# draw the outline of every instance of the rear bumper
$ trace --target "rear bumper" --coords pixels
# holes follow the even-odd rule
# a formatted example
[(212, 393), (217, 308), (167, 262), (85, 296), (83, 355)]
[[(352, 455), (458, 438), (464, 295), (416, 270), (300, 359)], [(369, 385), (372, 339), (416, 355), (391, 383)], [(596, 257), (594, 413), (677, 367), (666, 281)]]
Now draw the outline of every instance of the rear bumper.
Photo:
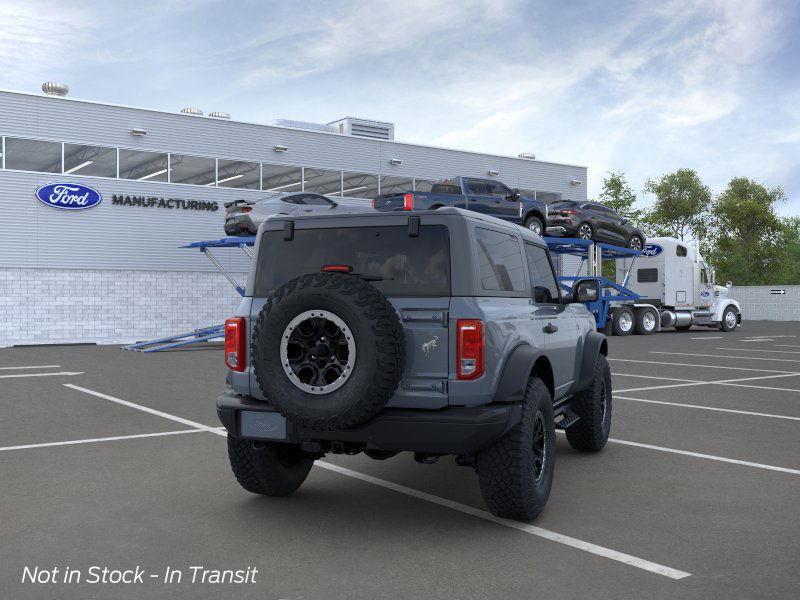
[[(217, 413), (222, 424), (235, 438), (258, 439), (291, 443), (301, 443), (307, 441), (322, 441), (341, 442), (380, 450), (401, 450), (449, 454), (463, 454), (476, 451), (494, 442), (519, 422), (522, 411), (520, 404), (496, 404), (479, 407), (452, 407), (434, 411), (403, 409), (385, 409), (376, 417), (357, 429), (328, 431), (313, 431), (296, 427), (290, 422), (285, 422), (285, 431), (282, 427), (283, 420), (269, 403), (227, 392), (217, 399)], [(242, 413), (251, 422), (254, 413), (264, 413), (265, 421), (270, 423), (263, 427), (246, 426), (247, 434), (242, 434)]]

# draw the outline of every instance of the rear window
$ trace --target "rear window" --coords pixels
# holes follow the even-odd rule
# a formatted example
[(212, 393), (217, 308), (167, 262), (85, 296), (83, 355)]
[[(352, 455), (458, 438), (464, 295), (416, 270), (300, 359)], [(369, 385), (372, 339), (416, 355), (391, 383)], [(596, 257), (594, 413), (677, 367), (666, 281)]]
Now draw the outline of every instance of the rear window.
[(514, 235), (481, 228), (475, 228), (481, 282), (483, 290), (517, 292), (526, 290), (526, 275), (523, 268), (523, 261), (518, 240)]
[(431, 188), (431, 193), (461, 195), (462, 192), (460, 183), (456, 180), (442, 180), (434, 183)]
[(387, 296), (409, 296), (430, 297), (450, 295), (450, 245), (448, 228), (442, 225), (422, 225), (418, 237), (409, 237), (407, 226), (346, 228), (340, 229), (295, 229), (293, 241), (285, 241), (283, 230), (264, 232), (261, 240), (254, 291), (256, 297), (268, 296), (278, 287), (300, 275), (320, 272), (324, 265), (350, 265), (353, 273), (384, 278), (371, 283)]

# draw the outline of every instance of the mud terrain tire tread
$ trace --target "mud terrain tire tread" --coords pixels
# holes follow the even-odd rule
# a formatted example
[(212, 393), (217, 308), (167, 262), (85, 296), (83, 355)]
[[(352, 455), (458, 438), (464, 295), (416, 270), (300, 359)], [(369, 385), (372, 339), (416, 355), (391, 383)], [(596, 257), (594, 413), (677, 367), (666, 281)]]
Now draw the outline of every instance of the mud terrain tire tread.
[[(237, 439), (229, 434), (227, 439), (229, 460), (236, 479), (243, 488), (251, 493), (269, 496), (286, 496), (297, 490), (306, 478), (314, 462), (312, 458), (302, 456), (298, 448), (292, 448), (285, 444), (264, 443), (262, 448), (255, 448), (250, 440)], [(287, 461), (285, 456), (281, 457), (282, 452), (296, 452), (291, 461)]]
[[(565, 432), (568, 441), (573, 448), (582, 451), (599, 451), (604, 447), (609, 437), (612, 412), (612, 390), (611, 373), (606, 357), (600, 354), (597, 358), (590, 386), (574, 395), (571, 406), (572, 410), (579, 416), (579, 420), (566, 428)], [(603, 382), (605, 383), (606, 397), (606, 409), (604, 414), (601, 407), (600, 396)]]

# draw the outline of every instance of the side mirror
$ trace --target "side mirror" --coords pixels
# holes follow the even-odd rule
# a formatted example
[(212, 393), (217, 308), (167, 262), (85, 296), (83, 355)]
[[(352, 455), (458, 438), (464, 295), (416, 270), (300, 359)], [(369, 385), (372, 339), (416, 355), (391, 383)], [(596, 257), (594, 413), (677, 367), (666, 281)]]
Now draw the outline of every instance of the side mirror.
[(599, 298), (599, 282), (595, 279), (586, 279), (574, 282), (572, 296), (575, 302), (583, 303), (597, 301)]
[(331, 201), (330, 209), (333, 209), (338, 207), (339, 205), (340, 204), (334, 201)]
[(733, 282), (729, 281), (726, 283), (726, 287), (730, 289), (732, 287), (732, 283)]

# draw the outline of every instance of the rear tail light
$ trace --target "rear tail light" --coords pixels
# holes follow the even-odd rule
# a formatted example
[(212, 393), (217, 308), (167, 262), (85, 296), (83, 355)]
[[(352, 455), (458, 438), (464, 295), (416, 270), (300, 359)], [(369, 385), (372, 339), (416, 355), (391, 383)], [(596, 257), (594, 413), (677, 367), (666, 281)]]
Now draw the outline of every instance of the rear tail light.
[(471, 320), (459, 319), (456, 326), (457, 330), (457, 380), (471, 380), (479, 378), (484, 372), (484, 323), (480, 320)]
[(328, 272), (351, 273), (352, 271), (352, 266), (348, 265), (340, 264), (332, 264), (328, 265), (323, 265), (321, 268), (321, 272)]
[(568, 216), (571, 215), (576, 214), (577, 211), (570, 209), (568, 210), (564, 210), (560, 211), (560, 214), (564, 216)]
[(248, 207), (242, 207), (240, 210), (241, 213), (248, 213), (252, 211), (252, 207)]
[(376, 207), (376, 201), (377, 201), (374, 197), (371, 201), (371, 206), (374, 210)]
[(413, 210), (414, 206), (414, 199), (413, 194), (408, 193), (403, 195), (403, 210), (407, 210), (409, 211)]
[(246, 322), (244, 318), (232, 318), (225, 321), (225, 363), (228, 368), (234, 371), (244, 371), (246, 363), (245, 350), (245, 341), (246, 335), (245, 326)]

